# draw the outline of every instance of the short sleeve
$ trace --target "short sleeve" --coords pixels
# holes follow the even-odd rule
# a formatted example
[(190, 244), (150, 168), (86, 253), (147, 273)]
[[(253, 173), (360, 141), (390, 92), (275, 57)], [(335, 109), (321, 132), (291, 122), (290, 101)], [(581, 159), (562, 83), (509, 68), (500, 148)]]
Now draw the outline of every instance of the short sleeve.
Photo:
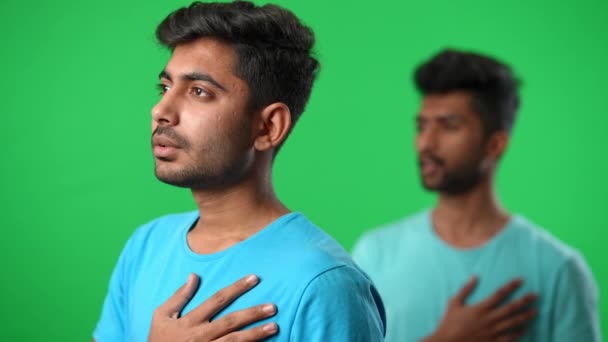
[(375, 288), (369, 279), (362, 274), (358, 269), (346, 265), (332, 269), (321, 274), (309, 283), (301, 298), (292, 327), (290, 341), (297, 341), (367, 342), (384, 341), (385, 323), (385, 317), (383, 304)]
[(132, 237), (127, 243), (120, 256), (111, 276), (108, 292), (106, 295), (102, 309), (101, 316), (94, 331), (93, 336), (96, 342), (117, 341), (126, 341), (126, 321), (127, 317), (126, 313), (127, 303), (127, 280), (125, 276), (128, 272), (128, 266), (129, 252), (132, 241)]
[(557, 277), (556, 287), (554, 301), (554, 310), (552, 310), (553, 341), (581, 341), (590, 342), (601, 341), (598, 312), (598, 290), (591, 272), (582, 257), (578, 255), (575, 255), (567, 260), (561, 269)]

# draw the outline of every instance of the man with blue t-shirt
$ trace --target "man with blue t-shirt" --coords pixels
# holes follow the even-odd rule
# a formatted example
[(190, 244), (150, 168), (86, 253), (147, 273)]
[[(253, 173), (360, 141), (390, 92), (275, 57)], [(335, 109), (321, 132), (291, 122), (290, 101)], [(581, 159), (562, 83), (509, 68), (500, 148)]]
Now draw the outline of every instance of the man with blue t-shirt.
[(339, 244), (299, 213), (292, 212), (281, 203), (273, 190), (271, 174), (274, 157), (303, 111), (320, 64), (311, 56), (314, 34), (290, 12), (274, 5), (257, 6), (245, 1), (232, 3), (194, 3), (171, 14), (158, 26), (157, 35), (160, 42), (172, 50), (172, 56), (160, 75), (161, 99), (152, 110), (152, 142), (156, 176), (165, 183), (191, 189), (198, 211), (164, 216), (140, 227), (128, 241), (113, 272), (101, 316), (94, 333), (95, 341), (253, 341), (267, 338), (271, 341), (382, 341), (385, 327), (383, 306), (372, 282), (353, 262)]
[(416, 121), (417, 131), (415, 142), (423, 185), (426, 189), (438, 192), (438, 201), (435, 207), (365, 234), (354, 247), (353, 255), (356, 261), (373, 279), (384, 301), (387, 318), (387, 342), (426, 341), (600, 341), (597, 304), (598, 291), (590, 270), (579, 253), (521, 216), (508, 213), (500, 204), (495, 191), (494, 181), (497, 165), (508, 144), (511, 130), (519, 104), (518, 83), (508, 66), (486, 56), (446, 49), (420, 66), (415, 73), (416, 86), (422, 94), (422, 101)]

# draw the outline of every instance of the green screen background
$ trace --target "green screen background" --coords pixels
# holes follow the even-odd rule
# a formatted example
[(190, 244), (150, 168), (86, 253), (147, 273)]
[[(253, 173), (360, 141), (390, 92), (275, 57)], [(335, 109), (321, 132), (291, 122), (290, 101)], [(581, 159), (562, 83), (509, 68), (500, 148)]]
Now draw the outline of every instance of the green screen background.
[[(608, 286), (606, 247), (608, 174), (605, 134), (608, 118), (606, 95), (608, 40), (608, 2), (599, 0), (510, 2), (470, 1), (306, 1), (284, 0), (277, 3), (291, 9), (315, 30), (322, 70), (306, 111), (276, 161), (274, 178), (279, 195), (291, 209), (303, 212), (350, 250), (357, 237), (366, 230), (433, 205), (435, 197), (420, 188), (413, 150), (413, 119), (419, 101), (411, 83), (412, 69), (423, 59), (445, 46), (479, 50), (509, 61), (524, 81), (523, 104), (509, 151), (500, 168), (498, 186), (501, 199), (511, 211), (525, 215), (583, 253), (602, 291)], [(170, 55), (155, 43), (154, 28), (167, 14), (187, 1), (33, 1), (1, 0), (0, 13), (2, 79), (0, 83), (1, 137), (7, 149), (1, 151), (0, 210), (2, 276), (1, 289), (1, 340), (40, 341), (88, 341), (101, 309), (111, 271), (123, 245), (136, 227), (162, 214), (195, 209), (189, 191), (163, 185), (153, 177), (149, 138), (150, 109), (157, 100), (157, 75)], [(607, 328), (608, 298), (600, 296), (600, 313), (605, 337)]]

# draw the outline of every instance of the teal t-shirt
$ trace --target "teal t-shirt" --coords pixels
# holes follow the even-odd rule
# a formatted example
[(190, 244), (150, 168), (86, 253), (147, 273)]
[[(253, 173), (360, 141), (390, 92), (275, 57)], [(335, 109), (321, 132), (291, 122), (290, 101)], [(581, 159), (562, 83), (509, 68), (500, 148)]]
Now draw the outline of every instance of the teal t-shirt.
[(162, 217), (139, 228), (128, 241), (113, 272), (101, 316), (94, 333), (97, 342), (146, 341), (149, 333), (153, 311), (164, 302), (184, 283), (192, 271), (201, 277), (201, 287), (184, 310), (184, 314), (196, 307), (217, 291), (250, 274), (256, 274), (260, 280), (259, 284), (227, 307), (217, 317), (245, 308), (269, 302), (277, 305), (277, 313), (274, 317), (258, 322), (254, 325), (275, 321), (279, 326), (279, 333), (268, 341), (383, 341), (385, 326), (382, 302), (372, 282), (353, 262), (350, 256), (338, 243), (298, 213), (288, 213), (247, 239), (218, 253), (202, 255), (194, 253), (187, 244), (187, 233), (199, 217), (197, 212)]
[(479, 280), (476, 288), (468, 299), (468, 304), (474, 304), (486, 298), (508, 282), (519, 276), (523, 279), (522, 287), (510, 297), (508, 301), (519, 298), (530, 291), (539, 294), (537, 301), (538, 315), (529, 326), (529, 330), (520, 341), (600, 341), (598, 310), (598, 291), (590, 270), (580, 254), (521, 216), (514, 216), (507, 225), (497, 235), (480, 247), (466, 250), (453, 248), (439, 238), (432, 227), (429, 210), (416, 215), (395, 223), (367, 233), (358, 241), (353, 250), (353, 258), (370, 276), (378, 288), (386, 309), (387, 321), (386, 342), (402, 342), (419, 341), (434, 332), (445, 312), (448, 302), (474, 274)]

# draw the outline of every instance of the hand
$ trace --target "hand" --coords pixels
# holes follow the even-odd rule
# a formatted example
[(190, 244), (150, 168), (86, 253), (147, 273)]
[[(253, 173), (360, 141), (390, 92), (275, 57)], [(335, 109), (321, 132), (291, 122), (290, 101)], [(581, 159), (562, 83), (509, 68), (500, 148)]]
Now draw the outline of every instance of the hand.
[(521, 279), (516, 279), (508, 283), (482, 302), (475, 305), (465, 305), (466, 298), (471, 294), (477, 283), (477, 277), (472, 277), (456, 296), (449, 301), (447, 309), (439, 326), (433, 335), (427, 338), (424, 342), (455, 341), (489, 341), (504, 342), (517, 341), (526, 331), (524, 325), (536, 316), (537, 310), (529, 307), (538, 297), (534, 294), (529, 294), (508, 304), (500, 305), (511, 293), (521, 286)]
[(180, 318), (180, 313), (196, 291), (199, 280), (196, 275), (191, 274), (186, 283), (179, 289), (164, 303), (155, 310), (152, 321), (148, 342), (206, 342), (210, 341), (219, 342), (256, 341), (274, 335), (278, 330), (276, 323), (271, 323), (241, 331), (236, 331), (247, 325), (274, 315), (277, 308), (272, 304), (265, 304), (237, 311), (229, 314), (211, 322), (212, 317), (244, 293), (255, 286), (258, 282), (258, 278), (254, 275), (250, 275), (219, 291), (197, 307)]

